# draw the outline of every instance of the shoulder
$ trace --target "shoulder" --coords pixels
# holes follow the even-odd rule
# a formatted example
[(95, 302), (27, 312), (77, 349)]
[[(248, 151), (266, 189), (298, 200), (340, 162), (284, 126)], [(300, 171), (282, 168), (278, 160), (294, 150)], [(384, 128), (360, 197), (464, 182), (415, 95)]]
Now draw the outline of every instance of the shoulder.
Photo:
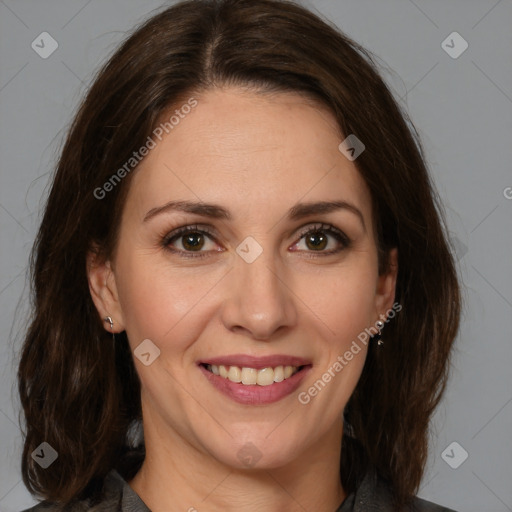
[(416, 497), (413, 501), (409, 509), (410, 512), (456, 512), (454, 510)]
[[(83, 501), (77, 502), (73, 504), (66, 507), (62, 505), (48, 501), (43, 501), (38, 504), (28, 509), (23, 510), (22, 512), (80, 512), (92, 509), (87, 506), (87, 503)], [(93, 510), (103, 510), (94, 508)]]
[[(85, 502), (78, 502), (68, 507), (64, 507), (56, 503), (51, 502), (47, 501), (44, 501), (28, 509), (23, 510), (22, 512), (81, 512), (87, 510), (92, 510), (88, 508)], [(93, 509), (96, 510), (103, 510), (101, 509)]]
[[(392, 505), (392, 494), (385, 482), (373, 473), (368, 473), (356, 491), (352, 503), (352, 509), (347, 509), (355, 512), (396, 512)], [(417, 497), (414, 497), (407, 507), (402, 512), (456, 512), (456, 511)], [(340, 512), (344, 512), (342, 508)]]

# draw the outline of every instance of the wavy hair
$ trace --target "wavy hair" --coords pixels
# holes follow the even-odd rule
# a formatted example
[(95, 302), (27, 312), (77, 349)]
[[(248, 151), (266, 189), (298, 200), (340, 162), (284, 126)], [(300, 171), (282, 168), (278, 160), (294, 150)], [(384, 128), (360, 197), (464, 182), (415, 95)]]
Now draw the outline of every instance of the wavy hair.
[[(100, 70), (74, 118), (60, 156), (31, 258), (33, 314), (24, 342), (18, 373), (18, 384), (25, 421), (22, 473), (26, 487), (34, 494), (64, 505), (82, 499), (97, 500), (105, 477), (114, 468), (131, 477), (137, 472), (144, 458), (143, 439), (136, 447), (128, 435), (135, 422), (141, 420), (140, 384), (125, 333), (116, 336), (115, 346), (103, 326), (89, 294), (85, 256), (93, 247), (106, 259), (115, 251), (121, 214), (133, 171), (100, 201), (93, 193), (144, 144), (164, 113), (190, 96), (221, 86), (244, 86), (258, 91), (299, 92), (330, 108), (343, 134), (356, 134), (367, 148), (354, 162), (371, 193), (379, 257), (379, 272), (386, 271), (388, 250), (398, 247), (399, 265), (395, 299), (403, 309), (385, 329), (386, 346), (377, 350), (371, 344), (360, 380), (345, 409), (340, 478), (347, 493), (354, 490), (368, 470), (375, 471), (389, 484), (398, 508), (418, 490), (427, 458), (429, 421), (447, 383), (450, 351), (459, 327), (461, 300), (455, 265), (448, 244), (442, 208), (430, 178), (418, 134), (380, 76), (373, 56), (319, 16), (288, 0), (188, 0), (163, 10), (138, 27)], [(44, 440), (59, 452), (58, 462), (43, 470), (30, 454)]]

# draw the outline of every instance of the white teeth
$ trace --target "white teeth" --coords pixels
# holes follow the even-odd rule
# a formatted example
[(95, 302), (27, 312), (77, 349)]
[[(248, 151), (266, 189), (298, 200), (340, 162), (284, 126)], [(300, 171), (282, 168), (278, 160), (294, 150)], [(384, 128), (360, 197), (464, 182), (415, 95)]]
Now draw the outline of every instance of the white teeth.
[(282, 382), (284, 379), (284, 370), (283, 366), (280, 366), (274, 369), (274, 382)]
[(278, 366), (274, 368), (269, 367), (258, 370), (254, 368), (231, 366), (227, 367), (223, 365), (206, 365), (206, 368), (213, 373), (236, 383), (241, 383), (245, 385), (255, 385), (266, 386), (280, 382), (292, 376), (298, 371), (298, 367), (292, 366)]
[(227, 378), (231, 381), (236, 383), (240, 383), (242, 379), (241, 374), (241, 369), (235, 366), (230, 366), (228, 373), (228, 377)]
[(252, 385), (256, 384), (258, 371), (255, 369), (251, 368), (243, 367), (241, 372), (242, 382), (243, 384), (248, 385)]
[(271, 384), (275, 381), (275, 370), (271, 368), (265, 368), (258, 371), (257, 372), (257, 384), (261, 386), (267, 386)]
[(293, 367), (291, 366), (287, 366), (285, 367), (284, 368), (284, 378), (286, 379), (290, 377), (292, 375), (293, 371)]

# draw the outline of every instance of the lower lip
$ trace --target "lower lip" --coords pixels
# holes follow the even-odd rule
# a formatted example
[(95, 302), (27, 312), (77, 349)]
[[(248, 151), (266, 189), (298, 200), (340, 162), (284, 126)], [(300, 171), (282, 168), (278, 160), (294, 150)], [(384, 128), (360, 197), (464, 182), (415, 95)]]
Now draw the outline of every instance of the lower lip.
[(253, 385), (245, 385), (241, 383), (235, 383), (226, 378), (214, 374), (201, 365), (198, 365), (200, 369), (212, 385), (224, 394), (236, 402), (249, 405), (260, 405), (273, 403), (278, 401), (294, 392), (311, 369), (311, 365), (305, 366), (299, 371), (289, 378), (277, 383), (277, 382), (267, 386)]

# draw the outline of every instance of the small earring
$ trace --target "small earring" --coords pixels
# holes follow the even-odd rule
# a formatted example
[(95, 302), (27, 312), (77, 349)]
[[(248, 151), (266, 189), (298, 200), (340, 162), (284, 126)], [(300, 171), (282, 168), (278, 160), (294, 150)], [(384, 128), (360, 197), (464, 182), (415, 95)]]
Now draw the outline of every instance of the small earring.
[(104, 321), (110, 324), (110, 327), (112, 333), (113, 331), (113, 326), (114, 324), (112, 318), (109, 316), (108, 316), (104, 318)]
[(384, 342), (381, 338), (382, 334), (381, 331), (384, 326), (384, 322), (383, 322), (379, 320), (375, 324), (378, 330), (378, 334), (377, 334), (372, 337), (374, 341), (377, 341), (377, 345), (380, 346), (381, 346), (385, 343)]
[(113, 330), (114, 324), (114, 323), (111, 317), (109, 316), (108, 316), (104, 318), (104, 322), (106, 322), (110, 324), (110, 329), (112, 334), (112, 338), (115, 344), (115, 334)]

